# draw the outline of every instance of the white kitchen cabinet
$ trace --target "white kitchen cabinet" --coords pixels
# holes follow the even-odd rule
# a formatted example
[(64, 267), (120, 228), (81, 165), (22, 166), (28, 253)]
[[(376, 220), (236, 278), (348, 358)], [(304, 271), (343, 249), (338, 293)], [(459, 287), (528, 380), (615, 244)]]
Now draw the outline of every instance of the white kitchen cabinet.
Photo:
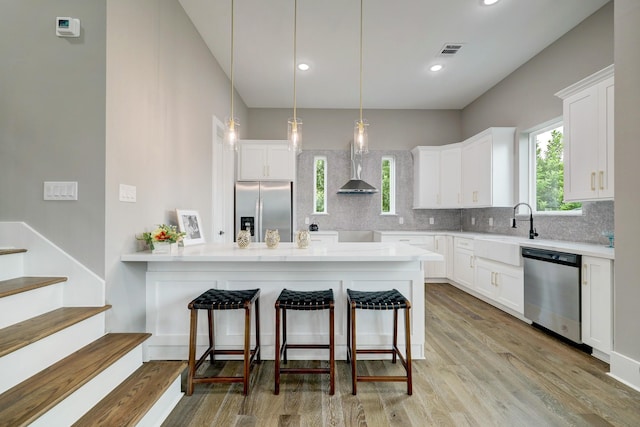
[(237, 177), (238, 181), (265, 181), (269, 180), (288, 181), (295, 181), (295, 151), (289, 149), (288, 141), (254, 140), (242, 140), (239, 142), (238, 155), (238, 162)]
[(486, 130), (468, 139), (462, 143), (461, 157), (462, 173), (462, 202), (464, 207), (508, 207), (513, 206), (514, 186), (514, 143), (515, 127), (494, 127)]
[(474, 289), (475, 264), (474, 265), (475, 256), (474, 258), (473, 239), (454, 237), (453, 264), (453, 277), (454, 281), (461, 285), (465, 286), (471, 289)]
[[(582, 322), (582, 341), (593, 348), (608, 356), (612, 348), (612, 293), (613, 275), (612, 260), (587, 256), (582, 256), (582, 290), (581, 294)], [(599, 356), (595, 350), (594, 355)]]
[(461, 153), (460, 144), (451, 144), (444, 146), (423, 146), (415, 147), (412, 151), (414, 162), (414, 209), (445, 208), (461, 208), (461, 191), (460, 187), (461, 181)]
[(320, 246), (338, 243), (338, 231), (318, 231), (316, 232), (310, 232), (310, 236), (311, 246), (316, 245)]
[(563, 112), (564, 172), (564, 200), (571, 201), (613, 199), (614, 193), (614, 70), (612, 65), (555, 94), (563, 100)]
[(480, 258), (476, 258), (475, 283), (475, 290), (486, 297), (508, 308), (521, 315), (524, 315), (524, 279), (523, 268), (509, 265)]
[[(431, 237), (430, 241), (426, 246), (427, 249), (442, 255), (444, 259), (440, 261), (424, 261), (425, 278), (443, 278), (447, 277), (447, 236), (441, 235), (436, 235)], [(430, 242), (431, 247), (428, 246)]]

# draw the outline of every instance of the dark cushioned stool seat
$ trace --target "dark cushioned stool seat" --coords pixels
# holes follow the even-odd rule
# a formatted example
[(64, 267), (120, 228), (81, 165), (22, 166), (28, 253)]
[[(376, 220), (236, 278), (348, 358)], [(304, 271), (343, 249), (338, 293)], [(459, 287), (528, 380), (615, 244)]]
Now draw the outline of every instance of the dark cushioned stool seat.
[[(296, 291), (284, 289), (280, 294), (275, 303), (276, 317), (275, 331), (276, 335), (275, 355), (275, 394), (279, 394), (280, 374), (323, 374), (328, 373), (330, 377), (330, 395), (335, 394), (335, 362), (334, 329), (334, 296), (332, 290), (310, 291)], [(300, 310), (304, 311), (317, 310), (329, 310), (329, 344), (288, 344), (287, 339), (287, 310)], [(287, 363), (287, 349), (329, 349), (329, 368), (281, 368), (280, 363), (281, 358)], [(280, 327), (281, 312), (282, 314), (282, 331)], [(280, 336), (282, 332), (282, 345), (280, 345)]]
[[(195, 383), (224, 383), (243, 382), (243, 394), (247, 396), (250, 370), (254, 363), (260, 363), (259, 295), (261, 289), (245, 290), (230, 290), (210, 289), (191, 301), (188, 305), (191, 315), (189, 350), (189, 359), (187, 385), (187, 396), (192, 395)], [(245, 311), (244, 349), (215, 350), (214, 321), (213, 310), (233, 310), (240, 309)], [(195, 373), (209, 355), (212, 364), (216, 354), (233, 355), (243, 355), (243, 376), (224, 377), (218, 376), (212, 377), (196, 376)], [(207, 350), (196, 362), (195, 355), (197, 342), (197, 328), (198, 310), (206, 310), (208, 317), (208, 335), (209, 341)], [(255, 307), (255, 325), (256, 343), (254, 349), (250, 349), (250, 329), (251, 309), (252, 303)]]
[[(380, 291), (358, 291), (347, 289), (347, 361), (351, 362), (352, 378), (352, 394), (357, 394), (357, 381), (375, 382), (386, 381), (392, 381), (407, 382), (407, 394), (412, 395), (411, 349), (410, 332), (410, 313), (411, 303), (396, 289)], [(391, 349), (356, 349), (356, 309), (365, 310), (393, 310), (393, 343)], [(391, 354), (393, 364), (399, 357), (405, 369), (406, 375), (402, 376), (391, 376), (357, 375), (357, 354)], [(405, 309), (405, 322), (406, 358), (402, 355), (397, 346), (398, 314), (398, 309)]]

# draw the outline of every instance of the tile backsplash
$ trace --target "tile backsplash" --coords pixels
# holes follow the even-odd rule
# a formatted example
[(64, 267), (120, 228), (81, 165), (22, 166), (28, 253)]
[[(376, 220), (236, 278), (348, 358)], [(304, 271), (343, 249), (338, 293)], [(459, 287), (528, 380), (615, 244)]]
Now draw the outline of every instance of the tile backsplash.
[[(381, 186), (381, 166), (382, 156), (394, 156), (396, 164), (396, 215), (381, 215), (381, 194), (337, 194), (338, 189), (351, 178), (350, 152), (346, 150), (305, 150), (298, 157), (297, 180), (295, 185), (296, 197), (296, 229), (308, 229), (304, 219), (319, 225), (320, 230), (352, 231), (367, 230), (434, 231), (438, 230), (480, 232), (522, 236), (528, 236), (529, 225), (528, 216), (518, 215), (517, 229), (511, 228), (510, 220), (513, 214), (512, 207), (461, 209), (413, 209), (413, 161), (411, 153), (403, 150), (387, 151), (372, 151), (363, 157), (362, 179), (377, 188)], [(534, 226), (539, 234), (538, 238), (600, 244), (608, 244), (608, 239), (602, 235), (602, 231), (612, 231), (614, 224), (614, 202), (610, 201), (584, 202), (581, 215), (534, 215)], [(320, 155), (327, 157), (327, 214), (313, 215), (313, 158)], [(494, 223), (490, 227), (490, 217)]]

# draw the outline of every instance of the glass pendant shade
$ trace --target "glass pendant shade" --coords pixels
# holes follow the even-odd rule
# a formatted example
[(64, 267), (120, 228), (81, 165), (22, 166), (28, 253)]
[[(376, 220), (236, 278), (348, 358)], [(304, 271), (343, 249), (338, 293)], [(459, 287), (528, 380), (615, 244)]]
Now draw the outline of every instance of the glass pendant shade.
[(368, 139), (368, 129), (369, 124), (365, 118), (360, 120), (356, 120), (354, 130), (354, 152), (357, 154), (365, 154), (369, 152)]
[(239, 132), (239, 128), (240, 126), (237, 118), (228, 118), (226, 122), (226, 127), (225, 131), (224, 142), (225, 148), (231, 151), (235, 151), (237, 149), (237, 145)]
[(288, 123), (288, 133), (289, 149), (293, 151), (297, 154), (301, 153), (302, 149), (302, 122), (300, 118), (289, 118)]

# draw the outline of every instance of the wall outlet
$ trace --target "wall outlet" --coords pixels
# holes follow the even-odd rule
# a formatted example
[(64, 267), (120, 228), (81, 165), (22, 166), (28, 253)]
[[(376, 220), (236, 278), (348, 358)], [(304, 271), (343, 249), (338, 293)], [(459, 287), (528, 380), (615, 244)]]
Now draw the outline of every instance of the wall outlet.
[(489, 218), (489, 226), (492, 227), (493, 227), (494, 223), (493, 218)]
[(398, 218), (399, 222), (400, 225), (404, 224), (404, 218), (401, 216)]
[(471, 220), (471, 225), (475, 225), (476, 220), (475, 217), (472, 217)]
[(429, 224), (432, 225), (434, 224), (434, 219), (435, 218), (431, 217), (429, 219)]
[(310, 221), (309, 217), (305, 217), (304, 223), (307, 225), (311, 224), (310, 223)]

